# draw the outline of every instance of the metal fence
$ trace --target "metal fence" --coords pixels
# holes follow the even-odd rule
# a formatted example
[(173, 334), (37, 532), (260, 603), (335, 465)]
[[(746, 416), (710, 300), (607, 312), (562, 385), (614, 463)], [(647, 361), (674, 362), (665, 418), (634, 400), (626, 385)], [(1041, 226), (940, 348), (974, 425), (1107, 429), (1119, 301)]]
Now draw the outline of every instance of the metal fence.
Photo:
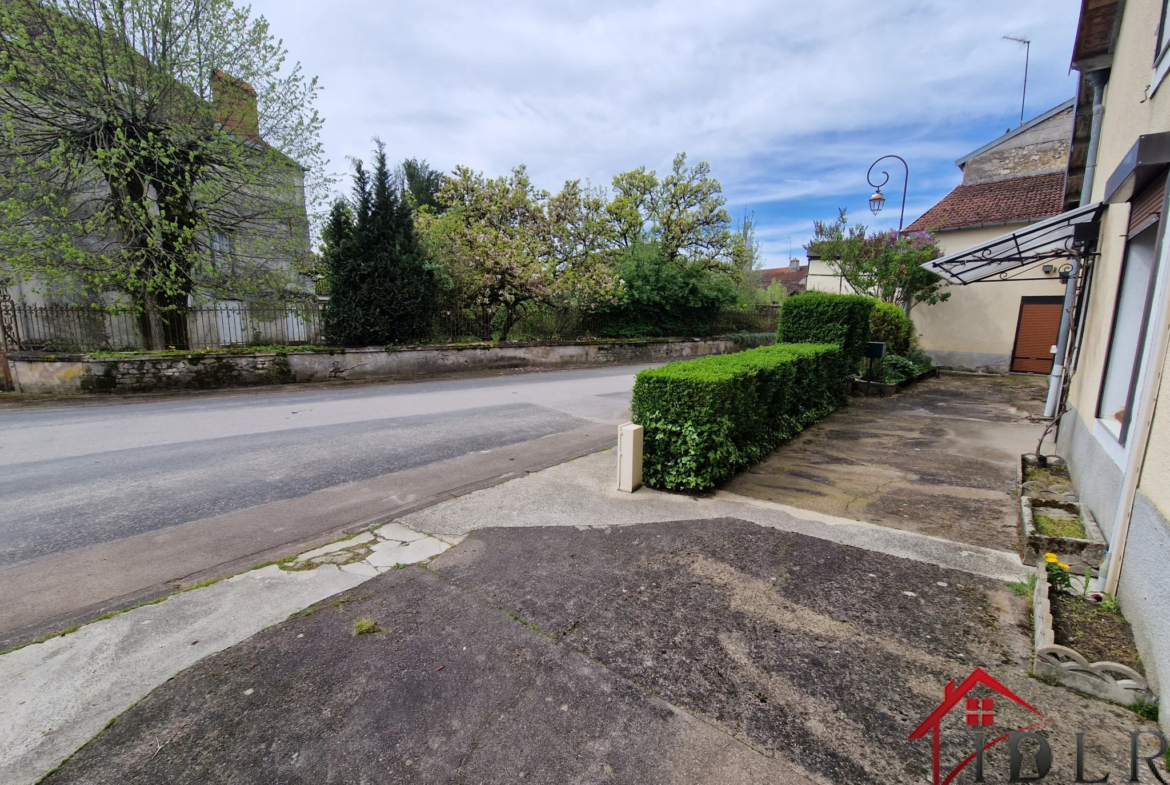
[[(7, 351), (50, 351), (57, 352), (134, 351), (149, 348), (142, 314), (130, 312), (113, 312), (77, 306), (37, 306), (0, 301), (0, 322)], [(166, 348), (185, 349), (220, 348), (238, 346), (320, 344), (322, 339), (320, 306), (314, 303), (293, 306), (229, 303), (190, 308), (180, 329), (169, 329), (171, 344)]]
[[(79, 306), (46, 306), (24, 305), (0, 297), (0, 351), (42, 351), (72, 353), (99, 351), (134, 351), (148, 349), (143, 315), (131, 312), (111, 312)], [(325, 338), (322, 328), (323, 304), (313, 302), (294, 305), (263, 305), (240, 302), (190, 308), (177, 324), (170, 319), (167, 348), (189, 350), (232, 347), (324, 344)], [(508, 340), (570, 340), (607, 336), (602, 322), (594, 315), (568, 309), (537, 307), (522, 313), (508, 335)], [(500, 315), (493, 318), (479, 309), (450, 303), (440, 307), (428, 342), (442, 343), (500, 339)], [(706, 335), (775, 332), (780, 308), (768, 306), (757, 310), (721, 313), (712, 319)]]

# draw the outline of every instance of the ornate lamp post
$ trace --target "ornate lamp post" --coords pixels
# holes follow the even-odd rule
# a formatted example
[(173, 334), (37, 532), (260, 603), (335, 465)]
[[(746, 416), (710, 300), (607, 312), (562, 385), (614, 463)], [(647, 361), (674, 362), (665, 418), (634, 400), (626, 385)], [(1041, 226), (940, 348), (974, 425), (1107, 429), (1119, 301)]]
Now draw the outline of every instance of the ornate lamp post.
[(867, 174), (868, 184), (878, 190), (869, 198), (870, 211), (875, 215), (879, 214), (887, 201), (880, 188), (886, 185), (891, 177), (887, 171), (880, 172), (884, 178), (880, 183), (874, 183), (872, 175), (874, 168), (882, 161), (889, 159), (895, 159), (901, 162), (905, 169), (902, 204), (898, 232), (902, 233), (907, 189), (908, 185), (908, 165), (904, 159), (896, 155), (887, 155), (878, 159), (871, 165)]

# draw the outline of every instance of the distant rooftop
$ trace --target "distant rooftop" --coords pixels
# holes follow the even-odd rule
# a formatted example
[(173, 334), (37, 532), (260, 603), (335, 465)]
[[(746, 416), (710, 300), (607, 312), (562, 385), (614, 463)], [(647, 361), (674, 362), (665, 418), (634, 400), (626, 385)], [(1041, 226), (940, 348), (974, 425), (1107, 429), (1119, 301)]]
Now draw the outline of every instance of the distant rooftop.
[(1010, 223), (1020, 223), (1057, 215), (1063, 211), (1065, 178), (1064, 173), (1058, 172), (968, 185), (960, 185), (908, 227), (907, 231), (938, 231)]

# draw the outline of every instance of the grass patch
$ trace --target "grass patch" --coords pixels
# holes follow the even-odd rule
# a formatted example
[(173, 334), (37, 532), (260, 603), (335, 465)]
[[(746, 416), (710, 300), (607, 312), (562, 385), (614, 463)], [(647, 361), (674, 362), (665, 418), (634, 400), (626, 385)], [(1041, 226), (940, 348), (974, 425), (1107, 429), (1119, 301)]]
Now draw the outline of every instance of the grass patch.
[(382, 632), (383, 630), (371, 619), (362, 617), (355, 620), (353, 624), (353, 630), (355, 636)]
[(1140, 700), (1131, 706), (1127, 707), (1141, 718), (1153, 722), (1157, 722), (1159, 717), (1159, 708), (1157, 704), (1149, 703), (1143, 700)]
[(1041, 468), (1033, 466), (1026, 466), (1024, 470), (1024, 482), (1035, 481), (1047, 487), (1055, 485), (1071, 485), (1071, 480), (1067, 468), (1056, 466)]
[(1006, 584), (1011, 591), (1017, 596), (1026, 597), (1030, 597), (1034, 592), (1037, 581), (1037, 577), (1035, 573), (1029, 573), (1027, 580), (1016, 582), (1007, 582)]
[(1046, 536), (1079, 539), (1087, 539), (1087, 535), (1083, 525), (1078, 519), (1070, 517), (1055, 517), (1038, 514), (1034, 514), (1033, 519), (1037, 532)]

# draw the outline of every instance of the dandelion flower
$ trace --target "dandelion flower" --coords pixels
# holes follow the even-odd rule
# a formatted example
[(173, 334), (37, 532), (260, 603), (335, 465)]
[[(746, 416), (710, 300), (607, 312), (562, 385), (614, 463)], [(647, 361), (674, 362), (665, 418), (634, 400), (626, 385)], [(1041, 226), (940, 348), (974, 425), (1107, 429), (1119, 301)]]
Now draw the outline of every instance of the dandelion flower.
[(1058, 564), (1059, 568), (1066, 571), (1070, 569), (1070, 565), (1062, 562)]
[(1053, 553), (1047, 553), (1045, 556), (1046, 561), (1049, 563), (1058, 563), (1058, 557)]

